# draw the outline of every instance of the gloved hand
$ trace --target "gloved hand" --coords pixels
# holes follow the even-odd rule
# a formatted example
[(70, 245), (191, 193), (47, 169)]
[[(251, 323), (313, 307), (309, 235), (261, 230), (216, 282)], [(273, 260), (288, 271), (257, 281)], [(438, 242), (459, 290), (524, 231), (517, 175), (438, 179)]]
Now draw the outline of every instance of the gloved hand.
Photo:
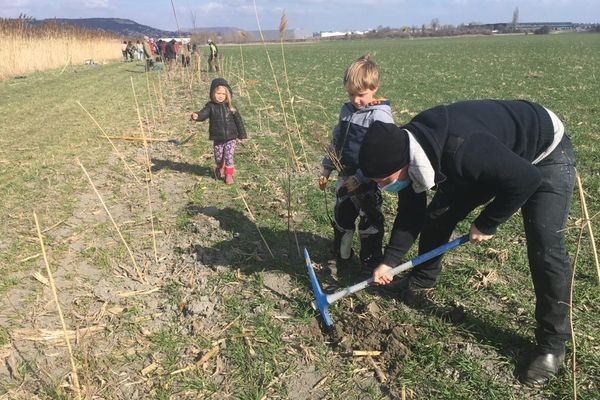
[(349, 193), (356, 191), (361, 184), (361, 182), (357, 176), (356, 175), (352, 175), (345, 180), (343, 185), (345, 186)]
[(343, 183), (338, 190), (338, 195), (341, 196), (351, 195), (360, 187), (361, 183), (358, 177), (354, 175), (345, 178)]

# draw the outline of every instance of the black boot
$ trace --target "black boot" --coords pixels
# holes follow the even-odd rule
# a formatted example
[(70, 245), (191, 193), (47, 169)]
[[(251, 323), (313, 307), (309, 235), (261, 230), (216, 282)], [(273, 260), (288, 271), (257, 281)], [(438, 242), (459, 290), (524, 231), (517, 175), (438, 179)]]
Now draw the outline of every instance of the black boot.
[(549, 353), (542, 353), (538, 352), (533, 358), (524, 373), (522, 379), (523, 383), (529, 386), (536, 387), (540, 387), (545, 386), (554, 375), (558, 372), (564, 361), (565, 357), (565, 353), (561, 352), (557, 354)]
[(363, 268), (368, 271), (371, 272), (382, 262), (383, 258), (382, 246), (383, 232), (379, 232), (366, 234), (362, 232), (360, 234), (360, 257)]
[[(374, 204), (366, 204), (366, 199), (368, 196), (364, 195), (361, 200), (361, 206), (365, 206), (365, 211), (361, 210), (358, 228), (360, 237), (360, 257), (362, 266), (366, 271), (371, 272), (383, 261), (383, 251), (382, 249), (384, 233), (384, 225), (383, 216), (376, 208)], [(369, 197), (374, 197), (374, 195)]]

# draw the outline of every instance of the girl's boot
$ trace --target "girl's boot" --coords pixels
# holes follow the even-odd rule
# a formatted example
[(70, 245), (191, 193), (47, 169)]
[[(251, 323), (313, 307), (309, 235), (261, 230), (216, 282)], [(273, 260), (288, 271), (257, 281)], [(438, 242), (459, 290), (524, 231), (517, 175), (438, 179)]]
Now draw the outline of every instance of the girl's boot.
[(225, 183), (228, 185), (230, 185), (234, 183), (233, 179), (234, 167), (232, 166), (228, 166), (226, 167), (225, 168)]

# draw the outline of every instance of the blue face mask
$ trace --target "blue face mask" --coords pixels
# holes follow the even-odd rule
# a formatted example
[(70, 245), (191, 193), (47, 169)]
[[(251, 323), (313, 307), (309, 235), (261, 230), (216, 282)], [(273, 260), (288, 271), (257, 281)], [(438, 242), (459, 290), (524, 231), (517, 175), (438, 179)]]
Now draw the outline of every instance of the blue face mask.
[(411, 182), (410, 179), (399, 180), (397, 179), (382, 187), (381, 186), (381, 190), (388, 192), (396, 193), (404, 189), (409, 186)]

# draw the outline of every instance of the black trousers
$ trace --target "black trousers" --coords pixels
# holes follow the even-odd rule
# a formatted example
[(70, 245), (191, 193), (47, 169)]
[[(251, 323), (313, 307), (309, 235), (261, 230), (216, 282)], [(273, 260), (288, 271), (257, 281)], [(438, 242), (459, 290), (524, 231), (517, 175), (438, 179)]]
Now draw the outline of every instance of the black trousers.
[[(541, 174), (543, 183), (521, 208), (527, 244), (528, 259), (536, 297), (535, 317), (537, 322), (536, 337), (538, 347), (541, 351), (556, 353), (564, 350), (564, 344), (570, 337), (569, 311), (568, 307), (571, 284), (571, 267), (565, 244), (564, 230), (570, 208), (573, 189), (575, 184), (575, 158), (570, 139), (565, 135), (557, 148), (536, 166)], [(487, 202), (492, 198), (491, 194), (468, 188), (460, 188), (450, 185), (442, 185), (429, 204), (426, 219), (419, 239), (419, 255), (447, 242), (457, 223), (465, 218), (474, 208)], [(441, 268), (441, 256), (414, 269), (411, 274), (416, 285), (426, 287), (433, 287)]]
[(383, 257), (382, 246), (384, 231), (384, 217), (381, 211), (382, 201), (382, 196), (380, 190), (375, 182), (370, 182), (361, 185), (352, 195), (341, 195), (339, 189), (336, 193), (336, 203), (334, 209), (334, 234), (338, 234), (346, 232), (354, 232), (356, 219), (360, 216), (358, 227), (361, 248), (359, 256), (362, 262), (371, 267), (377, 266)]

